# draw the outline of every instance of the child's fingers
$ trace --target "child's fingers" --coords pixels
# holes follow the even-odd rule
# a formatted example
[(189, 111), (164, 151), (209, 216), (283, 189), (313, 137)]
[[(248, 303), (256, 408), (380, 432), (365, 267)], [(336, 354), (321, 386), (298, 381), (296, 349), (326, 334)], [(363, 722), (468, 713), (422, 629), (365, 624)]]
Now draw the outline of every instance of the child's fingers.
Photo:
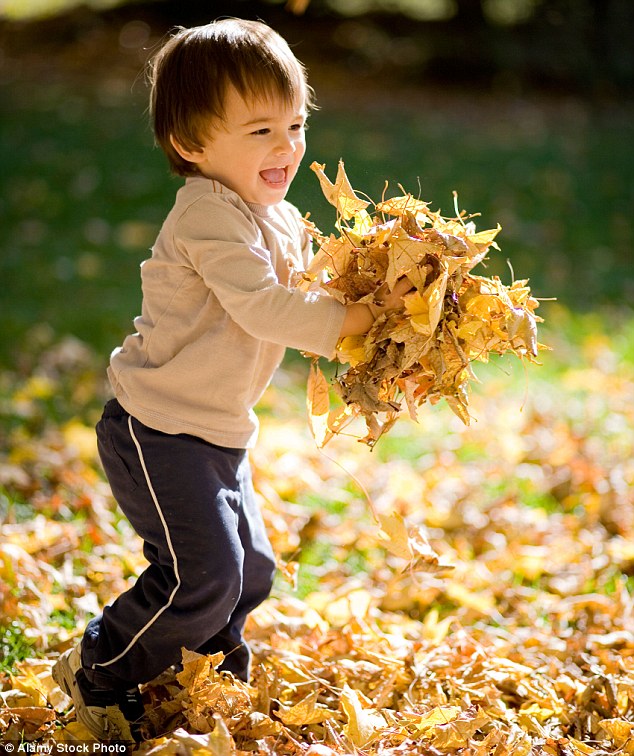
[(390, 292), (385, 284), (375, 293), (375, 304), (385, 310), (399, 308), (403, 306), (402, 297), (414, 288), (412, 284), (406, 276), (402, 276), (396, 283)]
[(407, 277), (404, 276), (397, 281), (392, 291), (384, 298), (385, 306), (389, 308), (403, 307), (402, 297), (414, 288), (412, 284)]
[(392, 294), (398, 297), (401, 297), (413, 289), (413, 285), (407, 277), (408, 276), (404, 276), (397, 281), (393, 290)]

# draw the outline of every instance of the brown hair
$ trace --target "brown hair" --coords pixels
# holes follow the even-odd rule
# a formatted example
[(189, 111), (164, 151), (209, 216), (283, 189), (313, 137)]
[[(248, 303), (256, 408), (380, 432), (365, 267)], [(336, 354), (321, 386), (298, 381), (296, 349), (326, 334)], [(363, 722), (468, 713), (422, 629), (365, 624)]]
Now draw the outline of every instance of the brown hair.
[(212, 122), (224, 119), (224, 103), (227, 87), (231, 84), (242, 97), (268, 98), (279, 97), (287, 104), (300, 102), (308, 108), (314, 107), (312, 89), (307, 85), (305, 68), (296, 58), (283, 38), (264, 23), (239, 19), (228, 18), (190, 29), (179, 28), (150, 62), (149, 74), (151, 87), (150, 108), (155, 139), (166, 154), (173, 172), (185, 176), (197, 175), (196, 166), (179, 155), (170, 141), (171, 136), (187, 150), (199, 150)]

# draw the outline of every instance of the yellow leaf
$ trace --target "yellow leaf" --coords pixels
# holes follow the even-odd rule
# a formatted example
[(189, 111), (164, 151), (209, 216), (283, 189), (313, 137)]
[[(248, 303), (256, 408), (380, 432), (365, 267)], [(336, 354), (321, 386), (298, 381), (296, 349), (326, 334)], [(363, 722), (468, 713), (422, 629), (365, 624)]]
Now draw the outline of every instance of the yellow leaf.
[(569, 738), (568, 743), (573, 752), (573, 756), (592, 756), (597, 753), (593, 745), (589, 745), (585, 743), (574, 738)]
[(337, 345), (337, 356), (339, 361), (349, 363), (353, 366), (365, 360), (366, 354), (364, 346), (365, 340), (365, 335), (354, 335), (342, 338)]
[(347, 722), (343, 729), (345, 734), (356, 747), (363, 748), (371, 743), (386, 725), (386, 721), (380, 713), (371, 708), (364, 708), (360, 693), (345, 684), (340, 697), (343, 710), (347, 718)]
[(426, 220), (426, 216), (429, 214), (428, 207), (428, 203), (413, 198), (411, 194), (392, 198), (378, 203), (376, 207), (377, 211), (400, 217), (402, 217), (409, 213), (414, 216), (419, 224), (423, 224)]
[(469, 741), (477, 731), (490, 721), (489, 717), (476, 707), (473, 707), (465, 711), (461, 712), (460, 716), (449, 722), (436, 725), (433, 730), (433, 736), (432, 741), (434, 746), (442, 750), (462, 748), (468, 746)]
[(337, 208), (338, 212), (345, 220), (349, 220), (357, 213), (365, 209), (370, 203), (359, 198), (354, 191), (345, 172), (343, 161), (339, 161), (337, 176), (334, 184), (329, 180), (324, 171), (326, 165), (313, 162), (309, 168), (315, 172), (319, 179), (322, 190), (328, 202)]
[(413, 284), (419, 287), (425, 286), (425, 274), (420, 272), (420, 268), (423, 264), (427, 253), (435, 254), (437, 250), (435, 245), (409, 236), (401, 229), (397, 229), (390, 241), (390, 248), (388, 254), (388, 269), (386, 275), (386, 282), (391, 291), (398, 279), (407, 273)]
[(45, 706), (47, 702), (47, 692), (43, 687), (42, 682), (34, 671), (28, 667), (25, 661), (19, 668), (19, 675), (15, 676), (11, 675), (12, 685), (14, 690), (21, 691), (24, 695), (21, 700), (22, 707), (32, 707), (33, 709)]
[(509, 310), (506, 317), (508, 338), (511, 340), (517, 339), (520, 346), (525, 348), (531, 355), (536, 356), (538, 352), (537, 341), (537, 332), (535, 320), (531, 313), (526, 310), (517, 307)]
[(406, 295), (403, 299), (406, 310), (411, 316), (412, 327), (418, 332), (425, 336), (431, 337), (440, 321), (448, 279), (447, 270), (442, 270), (437, 277), (425, 290), (422, 294), (418, 291)]
[(282, 724), (278, 721), (274, 721), (267, 715), (259, 711), (252, 711), (248, 716), (248, 737), (258, 739), (269, 736), (278, 734), (283, 728)]
[(90, 731), (81, 723), (75, 720), (67, 723), (56, 733), (55, 739), (64, 742), (91, 741), (96, 740)]
[(310, 369), (307, 387), (307, 408), (310, 428), (318, 448), (322, 448), (332, 435), (327, 424), (330, 410), (329, 389), (327, 380), (315, 362), (313, 362)]
[[(607, 733), (609, 737), (617, 747), (622, 748), (626, 747), (631, 742), (634, 747), (634, 723), (626, 721), (622, 719), (613, 718), (611, 719), (604, 719), (599, 722), (600, 727)], [(625, 753), (632, 753), (634, 749), (629, 749)]]
[(373, 225), (373, 216), (364, 209), (360, 209), (354, 216), (352, 228), (347, 228), (344, 238), (349, 239), (353, 242), (355, 246), (366, 246), (379, 245), (385, 242), (392, 232), (394, 221), (387, 224)]
[[(326, 177), (323, 164), (312, 165), (329, 200), (339, 211), (336, 226), (342, 235), (327, 239), (313, 228), (308, 230), (321, 246), (303, 286), (320, 285), (339, 302), (379, 303), (385, 292), (392, 291), (399, 280), (406, 278), (414, 289), (403, 297), (403, 305), (378, 318), (365, 337), (347, 337), (338, 344), (337, 357), (348, 366), (343, 374), (338, 373), (335, 388), (344, 404), (363, 416), (368, 434), (359, 440), (371, 447), (396, 422), (406, 404), (411, 419), (418, 420), (418, 408), (424, 403), (436, 404), (442, 398), (466, 426), (471, 422), (469, 407), (471, 381), (478, 381), (470, 366), (473, 361), (487, 362), (490, 355), (509, 353), (533, 363), (542, 345), (538, 342), (536, 324), (542, 320), (533, 314), (540, 302), (531, 296), (526, 280), (517, 280), (508, 288), (496, 277), (473, 276), (470, 271), (486, 257), (489, 246), (498, 249), (495, 239), (501, 227), (478, 232), (471, 216), (456, 210), (456, 217), (446, 218), (409, 194), (377, 203), (375, 213), (366, 211), (367, 204), (354, 193), (341, 162), (335, 184)], [(350, 418), (341, 414), (335, 422), (329, 410), (313, 414), (311, 422), (318, 445), (323, 446)], [(433, 559), (418, 549), (414, 558), (421, 565), (434, 567)], [(328, 276), (319, 283), (315, 275)], [(354, 221), (345, 226), (342, 217)], [(382, 213), (394, 216), (386, 221)]]
[(121, 709), (118, 705), (106, 706), (106, 714), (108, 721), (116, 732), (120, 734), (119, 737), (123, 740), (131, 742), (135, 740), (131, 731), (131, 723), (124, 715)]
[(344, 406), (331, 410), (328, 417), (328, 429), (331, 434), (329, 438), (338, 433), (357, 417), (359, 413), (358, 408), (352, 405), (344, 405)]
[(287, 562), (278, 557), (276, 564), (276, 566), (282, 576), (294, 591), (297, 589), (297, 585), (300, 565), (297, 561), (289, 561)]
[(351, 591), (344, 596), (336, 598), (331, 595), (329, 600), (322, 610), (322, 616), (333, 626), (346, 626), (355, 618), (361, 618), (366, 617), (373, 602), (373, 597), (367, 590), (361, 588)]
[(389, 552), (408, 561), (407, 569), (435, 572), (451, 570), (453, 566), (440, 563), (437, 555), (429, 544), (425, 536), (420, 528), (413, 528), (409, 530), (403, 517), (398, 512), (394, 512), (389, 515), (378, 515), (381, 532), (386, 540), (385, 547)]
[(313, 281), (318, 280), (318, 276), (325, 270), (332, 276), (339, 277), (345, 275), (353, 259), (352, 250), (355, 249), (347, 237), (336, 237), (332, 235), (321, 244), (320, 248), (311, 261), (306, 272)]
[[(233, 739), (221, 717), (214, 715), (215, 725), (213, 732), (202, 734), (191, 734), (182, 728), (178, 728), (172, 733), (172, 737), (168, 743), (173, 740), (185, 748), (187, 753), (216, 756), (233, 756), (236, 751)], [(183, 749), (179, 748), (177, 752), (181, 753)]]
[(335, 434), (339, 432), (358, 415), (358, 408), (350, 405), (346, 405), (330, 410), (329, 386), (325, 376), (314, 361), (309, 372), (307, 387), (307, 409), (309, 426), (318, 448), (322, 448)]
[(222, 716), (214, 712), (213, 717), (215, 724), (213, 731), (208, 736), (208, 741), (207, 748), (213, 756), (233, 756), (236, 751), (235, 744), (231, 734)]
[(321, 691), (317, 690), (307, 696), (301, 701), (293, 706), (289, 707), (280, 706), (277, 714), (284, 724), (291, 725), (300, 725), (313, 724), (325, 721), (332, 718), (332, 712), (325, 706), (318, 704), (318, 699)]
[(379, 518), (381, 530), (386, 538), (385, 548), (396, 556), (408, 560), (412, 558), (409, 535), (404, 518), (399, 514), (394, 512), (389, 515), (385, 515), (379, 514)]
[(495, 607), (495, 600), (489, 591), (475, 591), (462, 583), (452, 581), (447, 587), (446, 591), (449, 598), (450, 598), (462, 606), (472, 609), (486, 615), (490, 614)]
[(209, 658), (207, 656), (182, 648), (182, 659), (183, 669), (176, 676), (179, 683), (185, 688), (189, 690), (200, 687), (202, 683), (208, 679), (211, 667)]
[(498, 224), (496, 228), (474, 233), (468, 235), (468, 239), (473, 243), (479, 245), (485, 245), (487, 246), (491, 244), (501, 230), (501, 226)]
[(70, 420), (62, 429), (65, 443), (75, 451), (81, 459), (87, 462), (91, 462), (97, 458), (97, 448), (96, 435), (93, 428), (85, 425), (78, 420)]
[[(460, 714), (462, 710), (459, 706), (449, 705), (444, 706), (436, 706), (424, 714), (417, 715), (414, 724), (418, 734), (427, 736), (431, 735), (435, 727), (449, 723), (456, 719)], [(413, 716), (408, 713), (408, 720)]]
[(454, 617), (450, 615), (440, 621), (438, 608), (433, 608), (427, 614), (422, 624), (423, 637), (430, 640), (436, 645), (440, 644), (444, 640), (448, 633), (451, 625), (454, 621)]

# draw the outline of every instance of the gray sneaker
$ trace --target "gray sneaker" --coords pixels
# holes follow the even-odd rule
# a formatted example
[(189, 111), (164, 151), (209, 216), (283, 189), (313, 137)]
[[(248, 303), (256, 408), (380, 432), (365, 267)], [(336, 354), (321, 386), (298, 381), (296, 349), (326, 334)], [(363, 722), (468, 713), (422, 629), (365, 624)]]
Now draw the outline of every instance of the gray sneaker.
[(141, 739), (139, 729), (144, 710), (139, 688), (125, 689), (106, 689), (95, 686), (87, 678), (81, 663), (81, 645), (63, 653), (52, 669), (52, 677), (59, 686), (73, 701), (77, 720), (84, 725), (97, 740), (139, 741)]

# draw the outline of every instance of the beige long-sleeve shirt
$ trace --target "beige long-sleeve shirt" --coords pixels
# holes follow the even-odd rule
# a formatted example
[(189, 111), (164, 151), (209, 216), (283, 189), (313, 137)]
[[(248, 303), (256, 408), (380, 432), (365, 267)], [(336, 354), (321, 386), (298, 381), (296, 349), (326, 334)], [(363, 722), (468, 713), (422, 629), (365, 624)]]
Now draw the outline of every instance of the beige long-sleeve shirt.
[(112, 355), (108, 374), (117, 399), (129, 413), (148, 426), (170, 434), (187, 433), (225, 447), (248, 448), (256, 442), (258, 423), (253, 410), (283, 357), (286, 346), (331, 357), (343, 323), (346, 307), (324, 294), (293, 289), (294, 275), (305, 268), (311, 255), (309, 240), (303, 229), (298, 211), (286, 201), (272, 207), (250, 205), (224, 186), (206, 178), (189, 178), (181, 189), (153, 247), (151, 258), (142, 263), (142, 315), (134, 319), (135, 330)]

